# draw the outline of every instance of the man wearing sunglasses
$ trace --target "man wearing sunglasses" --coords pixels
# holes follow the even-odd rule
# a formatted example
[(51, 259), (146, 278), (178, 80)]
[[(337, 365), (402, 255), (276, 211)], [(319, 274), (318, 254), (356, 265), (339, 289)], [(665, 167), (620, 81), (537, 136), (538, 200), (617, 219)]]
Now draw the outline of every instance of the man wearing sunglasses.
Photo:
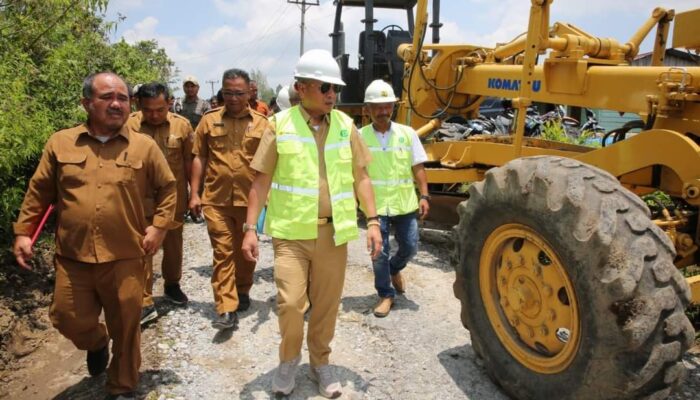
[[(418, 235), (417, 210), (421, 219), (426, 217), (429, 210), (429, 201), (427, 179), (423, 164), (427, 159), (426, 153), (415, 130), (408, 126), (392, 122), (391, 119), (397, 99), (390, 84), (381, 80), (374, 80), (365, 90), (365, 105), (372, 122), (361, 129), (361, 133), (372, 154), (372, 161), (368, 168), (375, 192), (376, 207), (379, 218), (383, 242), (382, 252), (373, 263), (375, 286), (379, 296), (379, 301), (374, 308), (374, 315), (381, 318), (388, 315), (393, 304), (395, 295), (405, 291), (405, 282), (401, 272), (417, 251)], [(389, 234), (393, 227), (398, 248), (393, 257), (391, 253)], [(420, 202), (417, 198), (414, 179), (418, 183)]]
[(367, 246), (374, 258), (380, 249), (381, 237), (374, 209), (374, 196), (366, 167), (370, 160), (369, 153), (350, 117), (333, 109), (339, 92), (344, 83), (341, 79), (339, 67), (329, 52), (322, 50), (310, 50), (302, 56), (295, 68), (296, 87), (302, 103), (274, 115), (271, 129), (266, 131), (251, 166), (257, 173), (250, 192), (243, 247), (245, 257), (252, 261), (259, 255), (255, 223), (263, 204), (269, 195), (265, 230), (273, 239), (275, 281), (277, 285), (278, 318), (282, 340), (280, 346), (280, 364), (273, 377), (272, 388), (276, 394), (288, 395), (294, 389), (296, 370), (301, 358), (305, 312), (311, 303), (307, 341), (309, 352), (311, 378), (318, 383), (320, 394), (333, 399), (341, 394), (341, 386), (329, 364), (330, 346), (334, 331), (344, 281), (347, 258), (347, 242), (359, 237), (356, 212), (356, 195), (370, 216), (367, 234)]
[(193, 161), (190, 188), (198, 188), (204, 175), (204, 192), (201, 200), (196, 190), (191, 193), (189, 207), (192, 215), (198, 216), (203, 213), (213, 249), (213, 272), (211, 280), (218, 317), (211, 324), (216, 329), (223, 330), (235, 327), (238, 321), (237, 311), (246, 311), (251, 305), (249, 293), (253, 283), (254, 261), (246, 260), (240, 252), (250, 185), (255, 172), (250, 168), (250, 162), (257, 149), (262, 135), (269, 125), (266, 117), (249, 107), (250, 81), (248, 73), (239, 69), (229, 69), (223, 73), (222, 88), (223, 106), (206, 113), (196, 129), (193, 151), (195, 157)]

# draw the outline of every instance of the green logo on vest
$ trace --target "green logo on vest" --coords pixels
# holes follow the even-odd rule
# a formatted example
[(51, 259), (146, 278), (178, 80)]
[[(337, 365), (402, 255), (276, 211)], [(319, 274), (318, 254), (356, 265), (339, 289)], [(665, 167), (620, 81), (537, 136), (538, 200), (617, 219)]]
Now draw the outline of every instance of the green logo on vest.
[(340, 133), (340, 137), (342, 138), (346, 138), (350, 135), (349, 134), (348, 130), (344, 129), (341, 129)]
[(404, 137), (400, 137), (399, 140), (399, 142), (403, 144), (405, 142), (405, 138)]

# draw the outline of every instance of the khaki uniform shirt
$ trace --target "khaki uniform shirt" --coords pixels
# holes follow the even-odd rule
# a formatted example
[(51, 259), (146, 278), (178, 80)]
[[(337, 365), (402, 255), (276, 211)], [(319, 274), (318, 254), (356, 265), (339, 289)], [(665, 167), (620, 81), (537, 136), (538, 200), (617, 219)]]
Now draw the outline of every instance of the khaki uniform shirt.
[(147, 224), (143, 201), (145, 193), (155, 192), (157, 205), (153, 221), (155, 227), (171, 229), (180, 225), (173, 221), (176, 203), (176, 182), (164, 157), (153, 140), (144, 135), (133, 133), (125, 125), (119, 134), (104, 143), (89, 135), (86, 124), (60, 131), (52, 135), (47, 142), (40, 162), (29, 184), (14, 230), (15, 235), (31, 235), (37, 227), (43, 213), (51, 203), (55, 203), (57, 212), (56, 253), (64, 257), (85, 263), (101, 263), (117, 260), (143, 257), (145, 253), (141, 246)]
[(210, 104), (205, 100), (198, 98), (194, 101), (188, 101), (184, 97), (181, 103), (182, 108), (179, 114), (183, 116), (188, 119), (193, 128), (196, 128), (204, 114), (211, 109)]
[(202, 200), (202, 205), (225, 206), (248, 206), (248, 195), (255, 172), (250, 168), (250, 163), (259, 145), (261, 136), (269, 126), (267, 118), (261, 114), (248, 108), (241, 115), (234, 117), (226, 116), (226, 107), (221, 107), (206, 113), (196, 130), (193, 154), (206, 159), (204, 189)]
[[(319, 217), (323, 218), (332, 216), (330, 193), (328, 186), (324, 153), (326, 140), (330, 124), (330, 116), (326, 115), (317, 129), (311, 125), (311, 118), (304, 108), (300, 107), (301, 112), (316, 140), (318, 150), (319, 170)], [(276, 142), (276, 136), (273, 118), (270, 128), (266, 130), (251, 166), (254, 170), (273, 176), (278, 156)], [(350, 139), (353, 163), (353, 174), (357, 177), (357, 171), (367, 166), (371, 160), (369, 149), (362, 139), (357, 129), (353, 126)]]
[[(166, 122), (160, 126), (154, 127), (147, 124), (142, 120), (143, 115), (140, 111), (131, 114), (127, 122), (128, 129), (145, 134), (154, 139), (161, 151), (165, 156), (171, 171), (175, 177), (177, 184), (177, 201), (176, 212), (180, 214), (184, 213), (188, 205), (188, 198), (187, 191), (189, 179), (189, 171), (185, 171), (185, 161), (192, 159), (193, 135), (193, 130), (188, 120), (180, 115), (168, 112)], [(147, 216), (151, 216), (154, 210), (147, 210)]]

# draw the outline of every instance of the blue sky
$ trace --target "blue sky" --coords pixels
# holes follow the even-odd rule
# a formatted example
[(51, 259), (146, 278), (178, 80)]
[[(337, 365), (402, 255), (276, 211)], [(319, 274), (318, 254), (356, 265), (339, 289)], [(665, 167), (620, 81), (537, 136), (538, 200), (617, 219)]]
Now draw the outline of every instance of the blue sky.
[[(107, 10), (107, 19), (116, 20), (119, 14), (125, 17), (111, 37), (112, 41), (125, 40), (129, 42), (155, 38), (174, 61), (180, 72), (178, 79), (190, 74), (197, 76), (201, 84), (200, 95), (207, 98), (212, 94), (208, 80), (218, 81), (226, 68), (259, 69), (267, 76), (269, 84), (273, 87), (291, 82), (294, 65), (299, 57), (299, 35), (300, 9), (284, 0), (202, 0), (198, 1), (164, 0), (111, 0)], [(442, 43), (464, 43), (492, 46), (497, 42), (506, 42), (527, 29), (530, 0), (441, 0)], [(656, 6), (674, 9), (678, 12), (699, 6), (696, 0), (555, 0), (551, 8), (551, 22), (559, 21), (571, 23), (596, 36), (614, 38), (624, 43), (651, 14)], [(320, 6), (310, 8), (306, 14), (305, 49), (318, 48), (331, 49), (331, 41), (328, 35), (332, 31), (335, 8), (332, 0), (320, 0)], [(358, 32), (363, 29), (363, 9), (352, 8), (343, 13), (343, 18), (346, 34), (346, 50), (350, 53), (351, 65), (356, 65)], [(376, 12), (379, 27), (394, 23), (405, 27), (406, 17), (404, 12), (385, 10)], [(648, 40), (641, 51), (649, 51), (651, 47)]]

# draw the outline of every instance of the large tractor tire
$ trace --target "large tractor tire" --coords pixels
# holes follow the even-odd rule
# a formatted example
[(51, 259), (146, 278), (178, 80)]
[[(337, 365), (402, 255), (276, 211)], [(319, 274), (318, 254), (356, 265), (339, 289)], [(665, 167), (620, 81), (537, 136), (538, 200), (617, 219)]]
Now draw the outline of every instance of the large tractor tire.
[(486, 174), (485, 180), (470, 186), (468, 200), (459, 205), (460, 220), (456, 237), (459, 260), (454, 288), (462, 306), (462, 321), (470, 332), (473, 348), (483, 359), (487, 373), (511, 396), (518, 399), (663, 399), (681, 384), (687, 372), (681, 357), (694, 341), (694, 329), (683, 312), (690, 299), (689, 287), (672, 262), (676, 253), (666, 234), (651, 222), (647, 207), (639, 198), (622, 187), (614, 177), (604, 171), (571, 159), (556, 157), (533, 157), (515, 160)]

